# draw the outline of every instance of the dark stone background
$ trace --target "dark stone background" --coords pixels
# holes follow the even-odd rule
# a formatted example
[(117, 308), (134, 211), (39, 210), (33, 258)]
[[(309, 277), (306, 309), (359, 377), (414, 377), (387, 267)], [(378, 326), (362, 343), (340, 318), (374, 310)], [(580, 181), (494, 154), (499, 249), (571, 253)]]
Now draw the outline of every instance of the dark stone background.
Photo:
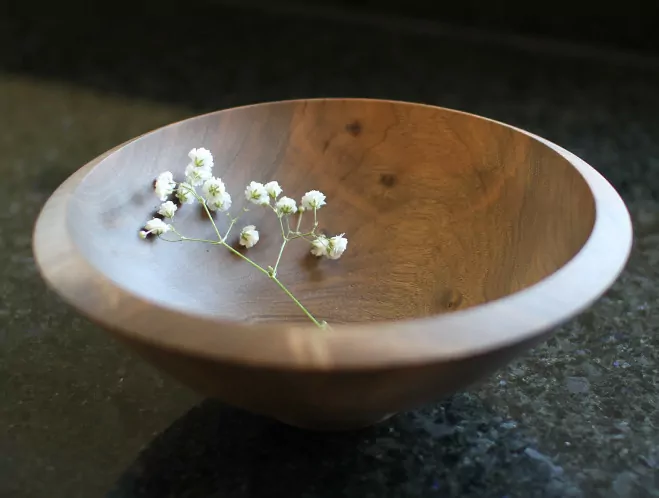
[[(659, 497), (658, 335), (659, 263), (659, 60), (528, 41), (509, 43), (497, 35), (471, 37), (441, 28), (419, 30), (398, 21), (365, 24), (348, 14), (327, 20), (311, 14), (191, 3), (152, 9), (153, 3), (113, 4), (102, 14), (85, 7), (73, 12), (61, 3), (58, 12), (30, 16), (31, 3), (13, 3), (0, 18), (0, 186), (0, 442), (0, 497), (113, 497), (427, 497), (441, 496), (516, 497)], [(266, 100), (324, 96), (366, 96), (417, 101), (465, 110), (514, 124), (550, 139), (581, 156), (609, 178), (628, 203), (635, 225), (635, 247), (628, 267), (616, 285), (595, 306), (559, 330), (553, 338), (474, 388), (364, 431), (335, 435), (310, 434), (197, 398), (115, 344), (109, 337), (62, 304), (42, 283), (31, 255), (31, 229), (40, 208), (53, 190), (80, 165), (118, 143), (157, 126), (205, 111)]]
[[(630, 0), (624, 3), (587, 0), (554, 0), (550, 3), (540, 4), (523, 0), (464, 0), (452, 2), (425, 0), (318, 0), (310, 2), (303, 0), (287, 0), (274, 3), (279, 4), (294, 5), (308, 10), (310, 5), (322, 8), (336, 8), (346, 10), (353, 15), (380, 16), (425, 20), (469, 28), (496, 30), (504, 33), (544, 37), (596, 44), (606, 48), (622, 49), (659, 54), (659, 3), (640, 0)], [(272, 5), (268, 0), (250, 0), (251, 4)]]

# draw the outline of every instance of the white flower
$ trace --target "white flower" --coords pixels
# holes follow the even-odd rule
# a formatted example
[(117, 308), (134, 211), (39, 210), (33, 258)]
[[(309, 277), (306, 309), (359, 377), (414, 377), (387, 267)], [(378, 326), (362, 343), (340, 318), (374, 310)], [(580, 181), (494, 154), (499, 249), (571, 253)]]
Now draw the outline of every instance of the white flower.
[(188, 154), (188, 156), (192, 162), (193, 165), (199, 168), (212, 169), (214, 165), (213, 157), (211, 152), (204, 148), (193, 148)]
[(259, 233), (254, 225), (248, 225), (241, 230), (239, 244), (247, 248), (253, 247), (259, 240)]
[(268, 193), (265, 188), (263, 184), (256, 182), (252, 181), (246, 188), (245, 192), (245, 196), (247, 200), (255, 204), (261, 205), (269, 203)]
[(341, 234), (330, 238), (327, 251), (327, 257), (334, 260), (339, 259), (345, 251), (347, 247), (348, 240), (344, 236), (344, 234)]
[(177, 206), (171, 201), (164, 202), (166, 203), (161, 204), (158, 214), (159, 214), (166, 218), (173, 218), (174, 215), (177, 210)]
[(320, 209), (325, 203), (326, 196), (322, 192), (315, 190), (313, 190), (306, 193), (301, 199), (301, 203), (304, 208), (309, 210)]
[(210, 199), (217, 196), (225, 193), (226, 191), (225, 185), (221, 179), (212, 177), (204, 182), (202, 189), (205, 198), (210, 201)]
[(205, 167), (198, 167), (193, 163), (189, 163), (185, 170), (186, 181), (192, 185), (197, 186), (201, 185), (212, 177), (212, 169)]
[(165, 223), (162, 219), (158, 218), (154, 218), (145, 223), (145, 229), (146, 231), (144, 236), (140, 233), (141, 238), (145, 238), (149, 234), (154, 233), (152, 234), (158, 235), (166, 233), (171, 229), (170, 225)]
[(272, 181), (265, 184), (264, 188), (265, 188), (268, 194), (272, 199), (276, 199), (282, 192), (282, 190), (280, 186), (277, 181)]
[(194, 203), (195, 199), (196, 199), (194, 195), (195, 189), (190, 184), (186, 183), (180, 183), (177, 189), (176, 194), (177, 197), (182, 204), (190, 204)]
[(160, 201), (165, 201), (167, 197), (173, 193), (176, 184), (173, 180), (173, 176), (171, 172), (167, 171), (160, 174), (157, 178), (155, 184), (155, 192), (158, 197)]
[(232, 204), (232, 200), (230, 194), (225, 191), (215, 196), (207, 198), (207, 202), (208, 208), (212, 211), (225, 211), (229, 210)]
[(139, 237), (143, 239), (146, 239), (148, 235), (149, 234), (145, 231), (143, 230), (139, 232)]
[(277, 212), (280, 216), (285, 215), (289, 215), (297, 213), (297, 208), (295, 200), (284, 196), (276, 202), (275, 207)]
[(315, 256), (319, 257), (324, 256), (330, 259), (339, 259), (346, 249), (348, 241), (343, 234), (329, 238), (321, 235), (312, 241), (312, 246), (311, 253)]
[(310, 243), (312, 244), (311, 254), (318, 257), (327, 256), (328, 252), (329, 241), (326, 236), (320, 235)]

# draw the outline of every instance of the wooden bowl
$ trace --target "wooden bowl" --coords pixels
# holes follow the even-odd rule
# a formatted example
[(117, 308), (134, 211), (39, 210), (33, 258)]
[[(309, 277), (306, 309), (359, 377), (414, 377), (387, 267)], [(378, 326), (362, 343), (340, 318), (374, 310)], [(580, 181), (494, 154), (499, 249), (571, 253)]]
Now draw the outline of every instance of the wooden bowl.
[[(427, 105), (364, 99), (313, 99), (252, 105), (208, 114), (163, 127), (117, 147), (82, 167), (59, 187), (43, 208), (35, 227), (34, 250), (42, 276), (62, 298), (160, 368), (202, 394), (306, 428), (338, 429), (365, 426), (391, 414), (441, 397), (481, 379), (545, 337), (556, 326), (585, 309), (614, 282), (628, 259), (632, 237), (629, 213), (613, 187), (589, 165), (557, 145), (519, 129), (481, 117)], [(152, 190), (152, 181), (161, 171), (183, 172), (191, 147), (208, 147), (215, 155), (215, 174), (223, 178), (238, 210), (248, 181), (278, 181), (294, 199), (313, 188), (326, 192), (328, 203), (319, 214), (321, 227), (331, 233), (346, 232), (349, 248), (339, 261), (315, 259), (304, 244), (289, 244), (278, 275), (317, 317), (329, 321), (333, 330), (317, 330), (270, 280), (220, 246), (139, 240), (137, 232), (159, 204)], [(249, 254), (264, 265), (274, 262), (280, 241), (276, 218), (265, 210), (252, 209), (241, 222), (259, 225), (263, 239)], [(193, 205), (177, 212), (178, 226), (199, 237), (211, 237), (214, 229)]]

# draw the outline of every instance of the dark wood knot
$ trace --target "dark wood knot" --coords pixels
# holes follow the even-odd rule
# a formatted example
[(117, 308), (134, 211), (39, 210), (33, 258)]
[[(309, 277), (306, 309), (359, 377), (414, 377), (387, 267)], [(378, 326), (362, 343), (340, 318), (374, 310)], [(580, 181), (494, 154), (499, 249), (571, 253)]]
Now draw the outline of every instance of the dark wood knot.
[(351, 134), (354, 137), (358, 136), (361, 132), (362, 131), (362, 127), (361, 123), (357, 120), (347, 124), (345, 128), (347, 132)]
[(381, 174), (380, 177), (380, 183), (385, 186), (388, 187), (393, 187), (397, 182), (397, 176), (394, 174)]
[(440, 309), (451, 311), (455, 310), (460, 308), (463, 303), (463, 295), (458, 291), (454, 289), (448, 289), (440, 295), (437, 304)]

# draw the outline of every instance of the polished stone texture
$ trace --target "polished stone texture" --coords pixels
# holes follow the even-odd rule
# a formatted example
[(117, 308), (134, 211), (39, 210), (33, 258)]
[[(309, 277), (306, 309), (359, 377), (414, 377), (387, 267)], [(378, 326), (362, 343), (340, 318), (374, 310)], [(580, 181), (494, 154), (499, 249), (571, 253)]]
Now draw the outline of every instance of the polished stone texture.
[[(573, 53), (534, 53), (519, 49), (345, 23), (228, 10), (199, 13), (200, 18), (146, 18), (123, 22), (121, 31), (113, 29), (119, 19), (49, 19), (32, 22), (0, 16), (0, 354), (0, 496), (5, 497), (291, 497), (628, 497), (659, 496), (659, 371), (659, 63), (576, 59)], [(553, 338), (473, 389), (362, 431), (337, 434), (306, 433), (196, 397), (117, 345), (105, 333), (78, 316), (46, 289), (37, 273), (30, 248), (32, 224), (49, 194), (80, 165), (107, 149), (144, 131), (199, 112), (265, 100), (321, 96), (368, 96), (427, 102), (486, 115), (536, 132), (582, 156), (614, 183), (628, 204), (634, 220), (635, 244), (629, 266), (611, 291), (586, 313), (562, 327)]]

